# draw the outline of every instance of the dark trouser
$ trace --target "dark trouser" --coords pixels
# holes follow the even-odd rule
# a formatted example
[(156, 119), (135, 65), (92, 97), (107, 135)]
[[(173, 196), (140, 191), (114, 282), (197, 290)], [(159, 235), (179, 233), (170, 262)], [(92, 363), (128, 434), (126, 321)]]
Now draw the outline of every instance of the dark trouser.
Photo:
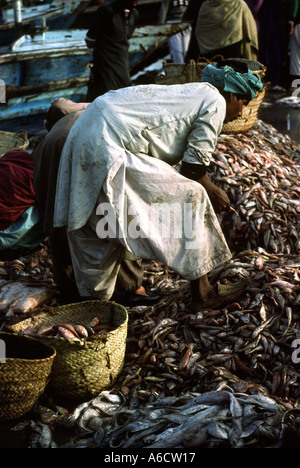
[(102, 95), (111, 90), (115, 90), (126, 87), (131, 86), (131, 80), (129, 75), (128, 70), (124, 70), (124, 73), (120, 72), (120, 70), (114, 70), (114, 68), (104, 66), (99, 68), (92, 66), (91, 70), (86, 99), (86, 102), (92, 102), (98, 97)]
[[(74, 276), (69, 246), (65, 228), (54, 228), (49, 235), (51, 254), (53, 265), (54, 280), (58, 287), (61, 298), (61, 302), (68, 303), (77, 302), (84, 299), (79, 295)], [(116, 283), (115, 291), (118, 297), (130, 292), (133, 292), (142, 285), (143, 277), (143, 273), (142, 260), (131, 261), (129, 260), (123, 260), (121, 264)]]

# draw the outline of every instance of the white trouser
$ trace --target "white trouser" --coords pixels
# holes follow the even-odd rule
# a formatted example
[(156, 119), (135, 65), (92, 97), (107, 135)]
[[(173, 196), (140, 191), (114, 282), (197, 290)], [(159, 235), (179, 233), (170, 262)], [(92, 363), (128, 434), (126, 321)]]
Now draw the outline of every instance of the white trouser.
[(187, 52), (189, 45), (191, 34), (192, 29), (190, 25), (187, 29), (172, 36), (171, 37), (168, 42), (169, 49), (171, 57), (173, 63), (185, 63), (185, 56)]
[(142, 155), (136, 155), (126, 152), (125, 161), (115, 171), (111, 170), (99, 194), (97, 205), (84, 228), (68, 233), (75, 276), (80, 295), (109, 299), (113, 292), (121, 261), (125, 258), (137, 258), (152, 259), (161, 262), (185, 278), (191, 280), (201, 277), (232, 257), (212, 206), (205, 190), (201, 185), (180, 175), (178, 171), (166, 163), (153, 157)]

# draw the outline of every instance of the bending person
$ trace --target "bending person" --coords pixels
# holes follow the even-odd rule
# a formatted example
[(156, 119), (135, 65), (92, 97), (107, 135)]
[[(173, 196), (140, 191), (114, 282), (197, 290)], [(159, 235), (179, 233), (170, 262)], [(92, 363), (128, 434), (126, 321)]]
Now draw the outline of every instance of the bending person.
[[(79, 301), (86, 298), (79, 294), (74, 276), (67, 235), (64, 227), (56, 228), (53, 225), (54, 204), (56, 191), (57, 175), (62, 151), (69, 132), (76, 121), (85, 111), (90, 103), (74, 103), (68, 99), (58, 98), (51, 105), (46, 116), (45, 127), (50, 131), (39, 144), (32, 154), (34, 171), (34, 186), (38, 205), (43, 215), (43, 228), (44, 236), (49, 236), (50, 247), (53, 266), (54, 278), (60, 292), (60, 303), (66, 303)], [(160, 299), (160, 295), (149, 290), (143, 284), (144, 271), (140, 260), (136, 261), (124, 260), (119, 271), (115, 292), (115, 299), (124, 304), (130, 306), (153, 304)]]
[[(230, 259), (231, 255), (215, 213), (229, 207), (230, 201), (226, 193), (212, 182), (206, 172), (224, 122), (240, 116), (244, 104), (255, 97), (258, 90), (262, 89), (260, 78), (249, 71), (242, 73), (235, 72), (231, 67), (218, 68), (207, 65), (202, 78), (208, 82), (166, 86), (162, 85), (141, 85), (109, 92), (95, 100), (74, 124), (65, 143), (59, 168), (54, 217), (54, 226), (66, 228), (76, 281), (80, 295), (108, 299), (112, 296), (121, 262), (126, 256), (160, 261), (194, 284), (193, 300), (202, 302), (213, 297), (217, 300), (216, 292), (208, 280), (208, 273), (217, 266)], [(181, 162), (183, 167), (181, 175), (174, 167)]]

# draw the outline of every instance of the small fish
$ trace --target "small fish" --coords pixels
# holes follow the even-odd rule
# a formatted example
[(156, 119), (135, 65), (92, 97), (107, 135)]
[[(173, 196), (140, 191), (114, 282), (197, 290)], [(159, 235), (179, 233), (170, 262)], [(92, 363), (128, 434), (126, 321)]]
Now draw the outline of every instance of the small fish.
[(35, 334), (40, 335), (48, 336), (54, 333), (54, 329), (53, 325), (40, 325), (34, 332)]
[(75, 336), (78, 338), (80, 338), (76, 330), (73, 326), (73, 325), (65, 323), (60, 323), (62, 324), (59, 324), (60, 329), (62, 327), (69, 331)]
[(90, 335), (89, 334), (87, 330), (83, 325), (79, 324), (74, 324), (73, 327), (76, 331), (79, 337), (86, 338)]
[(81, 340), (68, 329), (62, 326), (58, 325), (56, 328), (60, 336), (67, 339), (72, 342), (80, 341)]

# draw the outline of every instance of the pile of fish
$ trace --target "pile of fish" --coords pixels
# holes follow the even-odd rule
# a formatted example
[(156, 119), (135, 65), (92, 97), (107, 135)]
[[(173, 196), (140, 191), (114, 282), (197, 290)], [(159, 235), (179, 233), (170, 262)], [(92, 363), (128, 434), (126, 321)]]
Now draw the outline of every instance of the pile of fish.
[[(299, 178), (300, 148), (288, 138), (259, 120), (251, 130), (241, 135), (220, 136), (212, 165), (212, 179), (229, 194), (234, 211), (225, 213), (220, 219), (234, 257), (209, 274), (210, 282), (225, 284), (245, 281), (248, 286), (242, 298), (226, 307), (194, 311), (191, 306), (190, 283), (165, 266), (152, 261), (144, 261), (145, 280), (153, 290), (159, 289), (165, 294), (156, 306), (142, 306), (129, 309), (128, 335), (124, 366), (110, 391), (102, 393), (95, 399), (78, 406), (74, 411), (44, 411), (48, 418), (42, 417), (42, 409), (39, 405), (37, 420), (29, 422), (35, 438), (31, 446), (111, 447), (158, 447), (276, 446), (282, 439), (285, 428), (299, 429), (300, 373), (300, 321)], [(60, 445), (56, 438), (56, 430), (69, 428), (72, 435)], [(16, 273), (16, 279), (22, 274), (31, 276), (28, 263)], [(51, 275), (41, 269), (40, 281), (51, 281)], [(45, 265), (47, 245), (40, 257)]]
[(230, 214), (226, 213), (221, 217), (221, 224), (231, 249), (238, 252), (242, 249), (256, 249), (261, 246), (271, 253), (293, 254), (300, 252), (300, 241), (299, 237), (300, 227), (300, 189), (299, 185), (300, 159), (299, 146), (292, 142), (288, 136), (284, 136), (275, 131), (273, 127), (261, 121), (257, 121), (254, 127), (245, 134), (222, 136), (219, 140), (213, 159), (211, 177), (215, 183), (226, 191), (234, 209)]
[(34, 309), (54, 296), (54, 291), (42, 286), (37, 285), (27, 284), (21, 281), (12, 281), (0, 280), (0, 314), (3, 310), (8, 318), (9, 317), (18, 314), (24, 314)]
[(146, 400), (153, 394), (179, 395), (188, 391), (201, 392), (224, 389), (235, 392), (255, 393), (274, 396), (287, 401), (287, 406), (300, 397), (299, 376), (296, 341), (299, 336), (300, 300), (300, 279), (299, 275), (300, 257), (273, 256), (262, 250), (258, 251), (244, 251), (211, 274), (211, 281), (235, 281), (249, 279), (249, 286), (242, 299), (219, 310), (211, 309), (195, 312), (191, 310), (190, 284), (170, 272), (162, 274), (163, 268), (158, 265), (149, 266), (147, 272), (150, 278), (157, 277), (156, 287), (163, 289), (165, 296), (156, 307), (131, 308), (126, 360), (122, 374), (117, 381), (120, 391), (125, 395), (133, 394), (140, 399)]
[(92, 400), (79, 405), (74, 411), (67, 415), (63, 414), (57, 415), (48, 411), (38, 424), (32, 421), (28, 422), (33, 430), (34, 435), (31, 440), (31, 448), (54, 448), (58, 447), (52, 427), (59, 427), (67, 431), (73, 429), (73, 437), (67, 442), (62, 444), (59, 448), (101, 448), (120, 449), (133, 448), (184, 448), (190, 451), (198, 447), (207, 448), (244, 448), (283, 447), (288, 431), (294, 430), (299, 422), (299, 409), (287, 410), (273, 399), (262, 395), (249, 395), (242, 393), (233, 393), (222, 390), (199, 394), (190, 392), (177, 397), (160, 395), (157, 399), (150, 401), (143, 405), (133, 400), (129, 405), (123, 396), (115, 392), (104, 391)]
[(12, 318), (16, 315), (26, 314), (45, 303), (49, 303), (55, 298), (56, 290), (52, 273), (52, 263), (49, 257), (49, 251), (46, 244), (37, 251), (27, 257), (23, 257), (19, 259), (7, 260), (0, 261), (0, 315), (8, 318)]

